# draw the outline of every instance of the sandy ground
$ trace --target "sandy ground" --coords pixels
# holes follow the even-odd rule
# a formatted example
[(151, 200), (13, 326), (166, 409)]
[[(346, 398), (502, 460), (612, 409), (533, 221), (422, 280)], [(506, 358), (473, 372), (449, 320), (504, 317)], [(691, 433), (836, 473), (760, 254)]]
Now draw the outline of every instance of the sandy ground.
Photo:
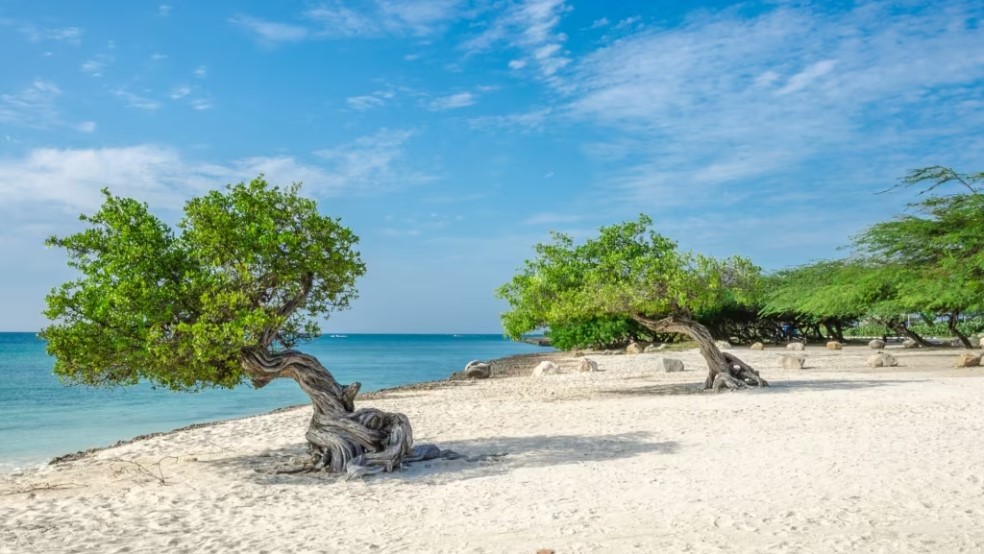
[(410, 416), (418, 442), (432, 442), (468, 455), (506, 454), (486, 461), (440, 461), (412, 465), (405, 471), (348, 481), (325, 475), (276, 475), (269, 472), (304, 452), (303, 435), (310, 410), (303, 408), (173, 433), (98, 452), (78, 460), (0, 479), (0, 553), (115, 552), (433, 552), (534, 553), (542, 547), (558, 552), (883, 552), (984, 553), (984, 370), (949, 369), (959, 350), (934, 352), (893, 350), (904, 366), (874, 371), (863, 368), (868, 349), (852, 348), (837, 352), (809, 347), (806, 370), (778, 370), (778, 350), (737, 352), (773, 383), (770, 389), (717, 394), (691, 392), (703, 380), (705, 366), (695, 351), (666, 354), (684, 361), (689, 371), (669, 374), (653, 371), (655, 354), (596, 356), (601, 372), (459, 383), (444, 388), (390, 393), (363, 402)]

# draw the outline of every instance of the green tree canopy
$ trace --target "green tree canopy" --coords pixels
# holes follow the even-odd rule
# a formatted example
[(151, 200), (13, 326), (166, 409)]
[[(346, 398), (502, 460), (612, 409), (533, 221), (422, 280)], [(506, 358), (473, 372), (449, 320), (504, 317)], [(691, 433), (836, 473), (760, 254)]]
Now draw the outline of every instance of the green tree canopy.
[(41, 332), (55, 360), (55, 373), (71, 381), (90, 385), (133, 384), (143, 379), (175, 390), (214, 386), (231, 387), (254, 375), (246, 373), (240, 357), (245, 348), (291, 348), (299, 339), (319, 333), (318, 318), (347, 307), (356, 294), (355, 281), (365, 270), (355, 246), (358, 238), (335, 219), (319, 214), (314, 202), (299, 195), (299, 184), (279, 189), (260, 177), (189, 201), (176, 232), (149, 211), (147, 204), (115, 196), (104, 190), (104, 204), (95, 214), (81, 217), (87, 228), (70, 236), (49, 238), (46, 244), (63, 248), (80, 276), (49, 293), (45, 315), (53, 322)]
[[(901, 325), (901, 315), (919, 312), (949, 317), (951, 330), (968, 345), (967, 339), (956, 329), (957, 315), (971, 311), (978, 312), (984, 308), (984, 195), (979, 191), (984, 175), (961, 174), (947, 168), (937, 166), (911, 171), (901, 183), (905, 186), (926, 186), (922, 193), (935, 193), (908, 206), (913, 212), (871, 226), (854, 239), (854, 252), (848, 259), (825, 261), (776, 273), (764, 303), (763, 314), (791, 312), (818, 317), (872, 317), (924, 344), (923, 339)], [(957, 194), (940, 196), (940, 187), (949, 184), (957, 184)]]
[(721, 260), (680, 251), (675, 243), (651, 229), (652, 219), (642, 214), (637, 220), (600, 228), (598, 236), (577, 245), (572, 237), (559, 233), (552, 233), (553, 242), (535, 245), (536, 257), (527, 261), (511, 281), (497, 289), (497, 295), (510, 303), (510, 310), (502, 315), (506, 333), (513, 337), (538, 328), (606, 315), (624, 316), (643, 315), (653, 317), (668, 315), (690, 316), (729, 301), (742, 300), (751, 293), (759, 269), (746, 259), (738, 257)]
[[(611, 316), (629, 317), (657, 333), (670, 332), (688, 334), (700, 343), (711, 372), (706, 386), (711, 386), (719, 372), (728, 387), (734, 384), (728, 378), (735, 366), (733, 359), (718, 350), (706, 328), (694, 321), (694, 315), (729, 302), (743, 302), (754, 291), (759, 269), (746, 259), (738, 257), (721, 260), (680, 251), (675, 243), (652, 229), (652, 219), (642, 214), (637, 220), (600, 228), (598, 236), (577, 244), (569, 235), (554, 233), (552, 242), (535, 245), (536, 257), (527, 261), (511, 281), (497, 289), (497, 295), (509, 303), (511, 309), (502, 315), (503, 326), (510, 336), (517, 338), (523, 333), (544, 327), (564, 326), (595, 318)], [(765, 381), (749, 376), (752, 369), (745, 367), (734, 374), (742, 379)]]

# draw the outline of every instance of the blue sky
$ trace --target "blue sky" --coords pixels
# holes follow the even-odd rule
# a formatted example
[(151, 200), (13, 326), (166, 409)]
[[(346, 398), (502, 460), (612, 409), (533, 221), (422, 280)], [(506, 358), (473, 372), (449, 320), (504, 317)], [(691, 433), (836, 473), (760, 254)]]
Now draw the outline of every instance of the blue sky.
[(77, 230), (76, 215), (97, 207), (100, 187), (144, 200), (171, 222), (185, 200), (208, 189), (266, 174), (273, 183), (300, 181), (322, 209), (356, 230), (368, 269), (353, 309), (332, 316), (325, 329), (332, 332), (499, 332), (498, 315), (505, 307), (491, 295), (553, 229), (584, 237), (598, 227), (649, 213), (661, 231), (689, 249), (720, 256), (741, 253), (769, 270), (838, 254), (850, 235), (903, 209), (911, 192), (876, 195), (911, 168), (942, 163), (966, 171), (984, 170), (984, 6), (978, 2), (593, 2), (570, 0), (382, 0), (310, 2), (35, 2), (7, 0), (0, 7), (0, 219), (0, 330), (39, 329), (44, 293), (70, 276), (62, 253), (42, 248), (43, 237)]

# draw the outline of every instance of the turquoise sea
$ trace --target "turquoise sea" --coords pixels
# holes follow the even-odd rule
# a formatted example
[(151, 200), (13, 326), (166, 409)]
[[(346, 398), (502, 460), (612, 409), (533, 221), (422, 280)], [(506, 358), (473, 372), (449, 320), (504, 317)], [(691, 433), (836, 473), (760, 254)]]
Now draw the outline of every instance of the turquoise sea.
[[(284, 406), (307, 403), (307, 398), (292, 380), (278, 380), (259, 390), (244, 386), (231, 390), (208, 390), (196, 393), (181, 393), (155, 389), (148, 385), (108, 389), (63, 385), (52, 373), (53, 359), (46, 354), (43, 342), (32, 333), (0, 333), (0, 472), (43, 464), (53, 456), (109, 444), (141, 434), (168, 430), (195, 423), (263, 413)], [(544, 351), (541, 347), (510, 341), (499, 335), (426, 335), (353, 334), (324, 336), (298, 347), (302, 350), (318, 357), (342, 384), (360, 380), (365, 392), (411, 383), (442, 379), (474, 359), (488, 360), (515, 354)]]

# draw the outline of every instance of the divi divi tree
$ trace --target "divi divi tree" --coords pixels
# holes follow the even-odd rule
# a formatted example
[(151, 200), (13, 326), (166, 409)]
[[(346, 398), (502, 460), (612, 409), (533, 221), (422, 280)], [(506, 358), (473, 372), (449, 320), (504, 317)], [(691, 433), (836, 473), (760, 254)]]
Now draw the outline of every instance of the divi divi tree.
[(258, 388), (278, 378), (292, 378), (310, 398), (315, 409), (306, 435), (313, 457), (311, 467), (331, 471), (390, 471), (412, 452), (411, 424), (403, 414), (353, 408), (360, 384), (340, 385), (317, 359), (294, 348), (301, 341), (319, 334), (318, 320), (349, 305), (356, 295), (355, 281), (366, 269), (354, 247), (359, 238), (337, 220), (320, 214), (314, 201), (300, 196), (298, 184), (283, 188), (269, 185), (262, 177), (189, 200), (175, 230), (150, 213), (146, 204), (103, 191), (105, 201), (96, 213), (80, 217), (86, 228), (72, 235), (49, 238), (46, 244), (63, 248), (79, 277), (52, 290), (47, 297), (45, 314), (51, 323), (41, 334), (55, 360), (54, 372), (69, 382), (91, 385), (130, 385), (143, 381), (174, 390), (196, 390), (207, 387), (232, 387), (248, 381)]

